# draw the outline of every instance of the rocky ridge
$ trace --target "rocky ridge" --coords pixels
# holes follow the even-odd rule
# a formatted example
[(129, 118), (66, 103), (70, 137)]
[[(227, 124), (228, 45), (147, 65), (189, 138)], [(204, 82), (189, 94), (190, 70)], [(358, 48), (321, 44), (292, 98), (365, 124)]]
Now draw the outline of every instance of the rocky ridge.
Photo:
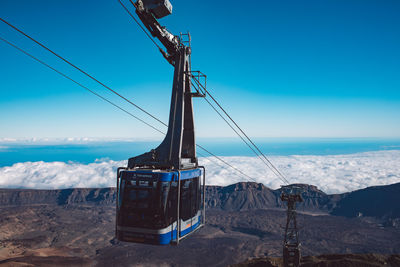
[[(384, 186), (376, 186), (341, 194), (337, 194), (329, 195), (319, 190), (316, 186), (304, 184), (297, 184), (303, 191), (302, 196), (304, 201), (298, 205), (298, 211), (327, 213), (338, 216), (353, 217), (365, 216), (379, 218), (394, 221), (400, 217), (400, 206), (395, 203), (400, 203), (400, 183)], [(115, 188), (76, 188), (72, 189), (48, 190), (14, 189), (0, 189), (0, 206), (4, 207), (11, 206), (38, 205), (95, 205), (106, 206), (115, 205), (116, 196), (116, 192)], [(227, 186), (206, 186), (206, 209), (213, 209), (227, 211), (242, 211), (258, 209), (280, 209), (284, 208), (284, 204), (280, 199), (281, 189), (273, 190), (259, 183), (245, 182), (241, 182)]]

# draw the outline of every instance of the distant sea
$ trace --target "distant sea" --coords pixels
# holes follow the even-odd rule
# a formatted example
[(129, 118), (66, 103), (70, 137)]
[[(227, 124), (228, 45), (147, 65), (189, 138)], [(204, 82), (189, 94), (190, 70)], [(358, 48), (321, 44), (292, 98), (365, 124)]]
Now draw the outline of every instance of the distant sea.
[[(160, 141), (104, 141), (98, 142), (94, 142), (70, 143), (66, 142), (61, 144), (26, 142), (21, 143), (15, 142), (6, 142), (0, 143), (0, 167), (9, 166), (19, 162), (36, 161), (40, 161), (51, 162), (55, 161), (68, 162), (91, 163), (97, 160), (113, 160), (117, 161), (124, 160), (148, 151), (157, 147)], [(267, 139), (254, 139), (255, 142), (265, 154), (273, 156), (277, 155), (281, 156), (290, 155), (328, 155), (349, 154), (361, 152), (388, 150), (400, 150), (400, 139), (342, 138), (269, 138)], [(243, 143), (239, 140), (231, 139), (199, 139), (197, 142), (213, 153), (220, 156), (254, 156), (253, 152)], [(210, 155), (198, 148), (198, 157)]]

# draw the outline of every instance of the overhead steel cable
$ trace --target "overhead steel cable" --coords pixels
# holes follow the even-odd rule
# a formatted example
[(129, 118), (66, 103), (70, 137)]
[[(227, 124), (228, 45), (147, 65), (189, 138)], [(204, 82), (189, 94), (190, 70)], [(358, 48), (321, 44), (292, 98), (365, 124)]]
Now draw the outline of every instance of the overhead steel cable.
[[(211, 106), (231, 128), (243, 141), (246, 145), (248, 145), (253, 152), (265, 163), (272, 172), (276, 175), (285, 183), (290, 184), (290, 183), (285, 177), (275, 166), (264, 154), (258, 147), (247, 135), (232, 118), (210, 93), (207, 89), (203, 87), (202, 89), (204, 90), (205, 94), (210, 96), (211, 98), (231, 121), (232, 121), (239, 130), (253, 146), (258, 152), (258, 153), (252, 148), (249, 145), (243, 138), (232, 126), (215, 108), (205, 97), (205, 99)], [(264, 159), (264, 160), (259, 156), (261, 155)], [(202, 87), (201, 83), (200, 85), (199, 83), (200, 87)]]
[[(250, 145), (236, 129), (227, 120), (214, 106), (207, 98), (204, 98), (205, 100), (211, 107), (225, 122), (241, 139), (255, 154), (282, 182), (289, 184), (289, 183), (283, 176), (276, 168), (267, 158), (269, 164), (267, 164), (260, 154), (255, 151), (253, 147), (250, 146)], [(205, 89), (204, 87), (202, 88), (200, 83), (195, 79), (196, 83), (201, 93), (205, 95), (210, 93), (208, 91), (204, 91)], [(271, 168), (270, 164), (271, 165), (273, 166)], [(194, 86), (193, 81), (192, 84)]]
[(93, 94), (105, 101), (124, 112), (143, 123), (148, 126), (161, 133), (165, 135), (165, 132), (163, 132), (152, 125), (148, 123), (121, 107), (104, 97), (85, 86), (70, 77), (54, 68), (31, 54), (7, 40), (1, 37), (0, 36), (0, 40), (1, 40), (11, 46), (28, 56), (45, 66), (50, 69), (54, 71), (65, 78), (71, 81)]
[[(201, 156), (205, 159), (209, 161), (214, 164), (215, 164), (221, 168), (225, 168), (224, 166), (220, 164), (215, 161), (212, 160), (208, 157), (201, 153), (197, 151), (196, 153)], [(241, 175), (236, 172), (232, 173), (236, 175), (239, 177), (241, 177)], [(250, 179), (254, 180), (253, 181), (257, 183), (257, 181), (255, 180), (252, 179), (254, 178), (248, 178)]]
[(247, 135), (231, 117), (225, 110), (218, 102), (210, 93), (207, 89), (204, 88), (205, 91), (212, 99), (224, 113), (234, 124), (247, 139), (254, 147), (263, 157), (272, 167), (287, 184), (290, 184), (288, 180), (285, 177), (272, 163), (264, 154), (258, 147)]
[[(250, 145), (237, 131), (225, 118), (214, 106), (207, 98), (204, 98), (205, 100), (211, 107), (228, 125), (241, 139), (260, 159), (263, 163), (264, 161), (262, 157), (255, 151), (253, 147), (250, 146)], [(266, 164), (267, 167), (283, 182), (285, 183), (288, 181), (283, 180), (274, 170), (273, 168)], [(192, 83), (193, 85), (193, 82)]]
[[(134, 16), (128, 9), (121, 1), (122, 0), (118, 0), (121, 5), (126, 11), (130, 16), (138, 25), (149, 38), (154, 44), (155, 45), (156, 45), (159, 50), (163, 50), (162, 49), (154, 40), (146, 30), (139, 22)], [(132, 5), (134, 4), (131, 1)]]
[(213, 156), (225, 164), (229, 166), (238, 172), (245, 176), (251, 180), (255, 182), (258, 182), (255, 179), (244, 173), (235, 167), (225, 161), (219, 157), (209, 151), (200, 145), (198, 144), (195, 145), (200, 148), (206, 152)]
[(0, 19), (0, 20), (9, 26), (40, 46), (60, 59), (87, 76), (102, 86), (110, 91), (123, 99), (140, 110), (160, 123), (166, 126), (168, 125), (166, 124), (142, 108), (123, 96), (117, 92), (98, 80), (88, 73), (69, 61), (38, 41), (18, 28), (5, 20), (1, 18)]

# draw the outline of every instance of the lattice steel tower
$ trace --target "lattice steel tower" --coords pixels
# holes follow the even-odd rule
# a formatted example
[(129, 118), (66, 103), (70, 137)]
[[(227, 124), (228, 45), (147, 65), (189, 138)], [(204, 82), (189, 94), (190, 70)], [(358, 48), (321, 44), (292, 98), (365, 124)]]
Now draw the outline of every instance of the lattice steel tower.
[(301, 188), (297, 186), (282, 186), (281, 200), (287, 203), (287, 219), (285, 229), (284, 241), (283, 246), (283, 261), (285, 267), (294, 266), (300, 266), (300, 257), (301, 259), (300, 251), (300, 247), (299, 236), (297, 227), (296, 212), (296, 202), (302, 202), (303, 200), (301, 196)]

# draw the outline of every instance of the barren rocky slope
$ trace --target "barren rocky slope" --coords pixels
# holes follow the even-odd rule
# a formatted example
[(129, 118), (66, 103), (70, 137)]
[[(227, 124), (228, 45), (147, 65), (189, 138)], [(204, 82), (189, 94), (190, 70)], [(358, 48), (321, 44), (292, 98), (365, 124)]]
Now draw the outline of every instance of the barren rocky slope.
[[(301, 267), (341, 267), (345, 266), (358, 267), (376, 267), (380, 266), (391, 267), (395, 267), (400, 266), (400, 255), (390, 255), (368, 254), (333, 254), (329, 255), (311, 256), (302, 257), (301, 262)], [(266, 257), (264, 258), (260, 258), (248, 260), (242, 263), (231, 266), (233, 267), (283, 267), (283, 262), (281, 258)]]
[[(178, 246), (153, 246), (137, 244), (123, 243), (114, 240), (115, 189), (100, 189), (34, 190), (0, 190), (0, 265), (9, 266), (22, 266), (26, 264), (37, 266), (113, 266), (225, 266), (242, 262), (255, 257), (280, 256), (285, 213), (279, 200), (279, 192), (254, 183), (241, 183), (225, 187), (208, 187), (207, 207), (207, 225)], [(353, 217), (327, 215), (340, 206), (339, 202), (349, 198), (353, 193), (329, 196), (311, 186), (306, 186), (305, 205), (300, 208), (299, 222), (301, 228), (302, 251), (304, 255), (364, 253), (400, 254), (400, 229), (384, 223), (381, 217)], [(389, 190), (395, 199), (399, 194), (397, 185), (378, 187), (374, 190)], [(355, 210), (359, 211), (364, 203), (359, 203)], [(379, 202), (379, 193), (375, 200)], [(394, 208), (386, 207), (389, 211)]]

